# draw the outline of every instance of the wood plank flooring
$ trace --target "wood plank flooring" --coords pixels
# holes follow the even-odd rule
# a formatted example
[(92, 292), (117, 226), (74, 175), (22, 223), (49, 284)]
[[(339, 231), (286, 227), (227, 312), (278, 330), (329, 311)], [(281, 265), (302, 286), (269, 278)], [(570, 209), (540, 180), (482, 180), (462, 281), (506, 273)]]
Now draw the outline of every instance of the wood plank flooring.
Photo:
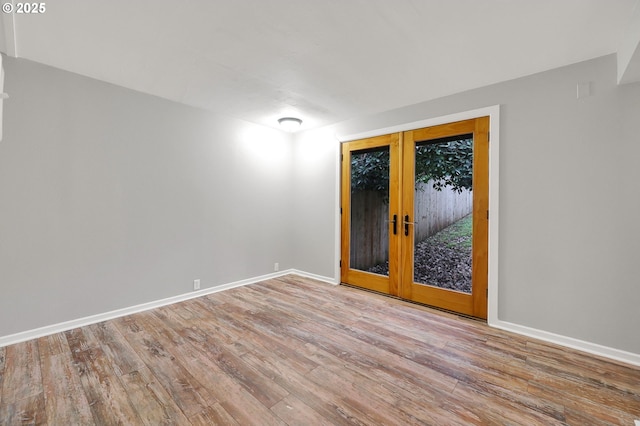
[(337, 287), (291, 275), (194, 299), (177, 304), (25, 342), (0, 349), (0, 424), (99, 425), (422, 425), (634, 425), (634, 419), (640, 419), (640, 369), (489, 328), (482, 323), (348, 287)]

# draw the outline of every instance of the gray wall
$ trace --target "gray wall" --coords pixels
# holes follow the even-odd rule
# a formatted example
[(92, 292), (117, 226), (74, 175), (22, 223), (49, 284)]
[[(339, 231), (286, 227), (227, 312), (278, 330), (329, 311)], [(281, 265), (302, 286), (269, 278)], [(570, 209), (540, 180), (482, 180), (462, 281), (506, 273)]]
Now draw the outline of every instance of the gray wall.
[(294, 171), (295, 179), (293, 192), (294, 210), (293, 223), (294, 237), (294, 263), (299, 270), (336, 280), (340, 279), (336, 274), (336, 244), (339, 244), (339, 238), (336, 234), (336, 219), (337, 199), (339, 192), (338, 183), (338, 159), (339, 143), (335, 136), (333, 126), (296, 135), (294, 150)]
[(189, 292), (194, 278), (200, 278), (204, 288), (271, 273), (276, 261), (282, 270), (293, 267), (290, 217), (282, 213), (292, 208), (292, 137), (288, 134), (237, 120), (229, 119), (24, 60), (5, 58), (6, 90), (11, 96), (4, 104), (4, 137), (0, 144), (0, 336), (139, 304)]
[[(638, 269), (640, 262), (640, 138), (637, 127), (640, 117), (640, 84), (616, 86), (616, 56), (609, 56), (456, 95), (338, 124), (299, 135), (295, 153), (298, 183), (295, 194), (300, 220), (296, 229), (297, 243), (310, 242), (297, 250), (296, 266), (319, 275), (334, 276), (335, 216), (330, 221), (336, 188), (336, 156), (329, 154), (329, 146), (336, 144), (334, 134), (349, 135), (497, 104), (501, 104), (500, 179), (499, 319), (505, 321), (634, 353), (640, 355), (640, 279)], [(591, 82), (592, 96), (576, 99), (577, 82)], [(312, 165), (307, 153), (319, 151)]]

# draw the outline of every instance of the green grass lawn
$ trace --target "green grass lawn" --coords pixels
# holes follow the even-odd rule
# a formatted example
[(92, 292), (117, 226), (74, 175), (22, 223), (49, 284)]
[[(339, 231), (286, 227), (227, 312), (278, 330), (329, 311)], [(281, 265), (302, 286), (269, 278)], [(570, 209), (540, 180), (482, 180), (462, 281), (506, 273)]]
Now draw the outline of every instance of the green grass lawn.
[(440, 244), (444, 244), (450, 248), (458, 248), (471, 250), (472, 244), (472, 226), (473, 222), (471, 213), (463, 218), (440, 231), (431, 237), (432, 240)]

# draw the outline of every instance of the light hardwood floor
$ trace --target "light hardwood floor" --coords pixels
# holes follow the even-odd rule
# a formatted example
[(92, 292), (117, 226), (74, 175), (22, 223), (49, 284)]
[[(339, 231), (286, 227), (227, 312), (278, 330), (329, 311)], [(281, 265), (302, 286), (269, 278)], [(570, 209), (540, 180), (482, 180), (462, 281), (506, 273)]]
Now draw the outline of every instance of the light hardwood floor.
[(225, 425), (410, 425), (414, 424), (581, 425), (618, 424), (632, 426), (640, 416), (640, 369), (489, 328), (482, 323), (348, 287), (336, 287), (295, 276), (288, 276), (21, 343), (0, 349), (0, 425), (27, 424), (74, 425), (144, 424)]

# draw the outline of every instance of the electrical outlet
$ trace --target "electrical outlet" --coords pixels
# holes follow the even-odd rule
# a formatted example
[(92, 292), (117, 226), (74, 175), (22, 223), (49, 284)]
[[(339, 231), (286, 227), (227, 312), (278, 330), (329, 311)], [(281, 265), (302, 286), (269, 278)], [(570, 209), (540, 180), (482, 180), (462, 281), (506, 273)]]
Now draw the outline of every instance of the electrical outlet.
[(274, 263), (274, 271), (277, 271), (275, 272), (279, 271), (279, 263), (275, 262), (277, 263)]
[(195, 279), (193, 282), (193, 290), (199, 290), (200, 288), (200, 279)]
[(580, 99), (586, 97), (591, 96), (591, 82), (578, 82), (577, 85), (577, 99)]

